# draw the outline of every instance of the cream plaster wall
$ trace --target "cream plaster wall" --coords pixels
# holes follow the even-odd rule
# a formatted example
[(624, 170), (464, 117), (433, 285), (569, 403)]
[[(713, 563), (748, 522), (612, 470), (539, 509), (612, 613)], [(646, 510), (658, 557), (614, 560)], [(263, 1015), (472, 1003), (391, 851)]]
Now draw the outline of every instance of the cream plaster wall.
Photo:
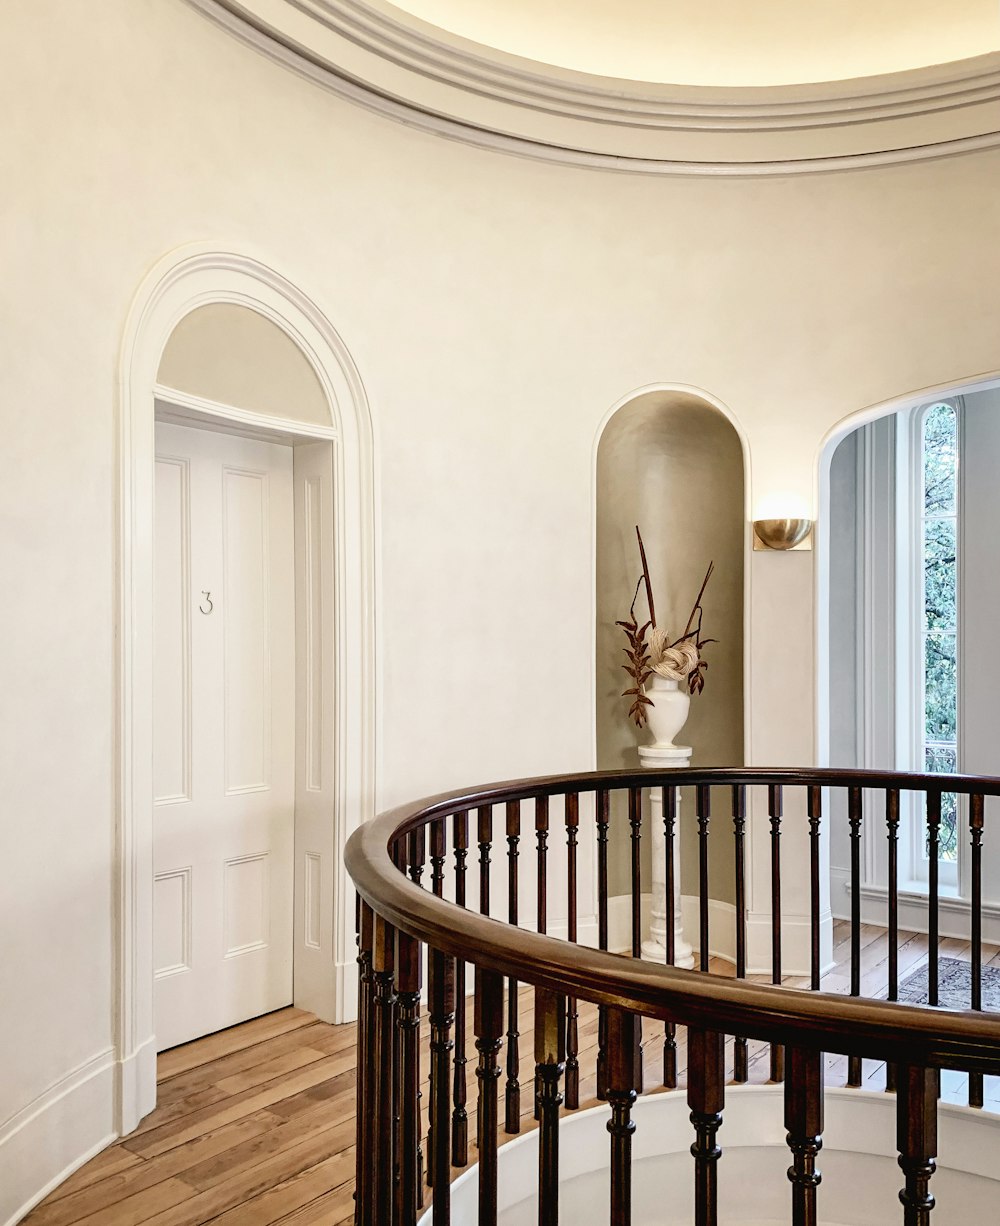
[[(634, 177), (520, 161), (416, 133), (340, 102), (251, 52), (177, 0), (104, 0), (99, 10), (65, 0), (11, 0), (0, 13), (0, 182), (0, 402), (4, 431), (0, 501), (3, 783), (0, 1038), (0, 1223), (113, 1130), (113, 868), (117, 370), (126, 314), (141, 277), (167, 251), (197, 239), (260, 256), (309, 293), (338, 328), (362, 373), (375, 420), (379, 498), (380, 805), (459, 783), (593, 765), (593, 448), (603, 417), (627, 392), (662, 379), (705, 388), (731, 407), (750, 444), (751, 499), (778, 490), (812, 499), (816, 455), (831, 426), (867, 404), (1000, 368), (1000, 214), (997, 153), (846, 175), (725, 181)], [(813, 554), (753, 555), (749, 562), (748, 760), (809, 762), (813, 753)]]

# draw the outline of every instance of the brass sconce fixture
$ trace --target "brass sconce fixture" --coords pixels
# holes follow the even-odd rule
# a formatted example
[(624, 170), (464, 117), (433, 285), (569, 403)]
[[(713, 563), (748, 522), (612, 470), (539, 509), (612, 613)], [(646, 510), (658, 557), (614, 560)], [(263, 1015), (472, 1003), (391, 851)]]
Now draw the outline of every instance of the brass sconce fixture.
[[(774, 518), (753, 521), (755, 550), (771, 550), (784, 551), (793, 549), (808, 540), (813, 527), (813, 521), (805, 518)], [(811, 541), (803, 547), (811, 548)]]

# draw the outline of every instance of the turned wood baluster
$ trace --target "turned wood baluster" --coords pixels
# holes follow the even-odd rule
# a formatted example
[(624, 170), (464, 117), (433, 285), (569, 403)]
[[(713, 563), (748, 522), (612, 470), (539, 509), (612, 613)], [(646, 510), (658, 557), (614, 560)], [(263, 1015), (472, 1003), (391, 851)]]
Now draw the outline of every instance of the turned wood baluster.
[[(888, 974), (887, 1000), (898, 1001), (898, 836), (900, 817), (900, 795), (898, 789), (892, 788), (886, 790), (885, 800), (888, 848)], [(894, 1062), (886, 1062), (886, 1090), (893, 1093), (896, 1089), (897, 1069)]]
[(695, 1160), (695, 1226), (717, 1226), (718, 1214), (717, 1179), (717, 1164), (722, 1152), (716, 1142), (724, 1105), (725, 1061), (724, 1034), (710, 1032), (688, 1027), (688, 1104), (691, 1110), (690, 1118), (695, 1130), (695, 1141), (690, 1148)]
[[(746, 913), (746, 865), (745, 842), (746, 814), (746, 786), (737, 784), (732, 786), (732, 802), (734, 827), (736, 956), (736, 977), (742, 979), (746, 977), (747, 918)], [(734, 1043), (734, 1081), (740, 1085), (748, 1080), (748, 1043), (745, 1036), (736, 1036)]]
[[(398, 1224), (401, 1189), (401, 1172), (399, 1158), (402, 1101), (401, 1090), (401, 1037), (398, 995), (396, 991), (395, 964), (396, 935), (393, 931), (393, 993), (391, 1071), (391, 1095), (394, 1106), (392, 1121), (392, 1133), (394, 1152), (392, 1211), (394, 1224)], [(409, 853), (414, 838), (412, 833), (397, 839), (391, 846), (390, 853), (398, 870), (405, 878), (409, 868)]]
[(372, 1092), (367, 1109), (374, 1115), (373, 1222), (376, 1226), (389, 1226), (394, 1221), (396, 1174), (396, 1125), (397, 1111), (394, 1070), (396, 996), (394, 986), (394, 929), (376, 914), (374, 924), (371, 1041), (373, 1053)]
[(433, 894), (437, 897), (443, 897), (445, 876), (444, 869), (446, 858), (446, 826), (445, 819), (439, 818), (431, 823), (430, 833), (431, 886)]
[(937, 1136), (937, 1107), (938, 1079), (936, 1069), (901, 1065), (898, 1070), (897, 1113), (897, 1135), (898, 1161), (905, 1177), (904, 1187), (898, 1195), (904, 1207), (904, 1226), (930, 1226), (930, 1217), (935, 1201), (929, 1190), (930, 1180), (936, 1168)]
[[(565, 821), (567, 833), (567, 864), (568, 940), (575, 944), (578, 938), (577, 899), (577, 852), (579, 821), (579, 797), (577, 793), (568, 793), (565, 798)], [(566, 1082), (565, 1101), (567, 1109), (576, 1110), (579, 1106), (579, 1028), (577, 998), (570, 997), (567, 1002)]]
[(481, 914), (489, 916), (490, 912), (491, 855), (493, 831), (493, 814), (492, 805), (478, 807), (479, 885), (479, 909)]
[(710, 962), (709, 909), (709, 827), (711, 811), (711, 787), (705, 783), (696, 786), (696, 813), (698, 825), (699, 865), (699, 965), (702, 972), (708, 973)]
[[(851, 972), (850, 995), (855, 997), (860, 996), (861, 936), (861, 872), (860, 863), (862, 818), (863, 814), (862, 792), (859, 787), (853, 786), (848, 789), (848, 809), (851, 855)], [(861, 1086), (863, 1072), (862, 1057), (851, 1055), (848, 1060), (848, 1074), (847, 1085), (856, 1088)]]
[[(641, 862), (640, 849), (642, 814), (642, 788), (630, 787), (628, 791), (628, 805), (630, 829), (631, 864), (631, 896), (632, 958), (641, 958), (642, 933), (641, 926)], [(667, 928), (671, 927), (672, 915), (668, 919)], [(641, 1079), (638, 1088), (641, 1093), (643, 1087)]]
[[(537, 854), (536, 911), (536, 927), (538, 932), (544, 934), (547, 930), (547, 863), (549, 820), (549, 801), (547, 796), (538, 796), (535, 801), (535, 823)], [(539, 1092), (540, 1088), (536, 1077), (534, 1089), (534, 1119), (540, 1119)]]
[(408, 869), (410, 878), (415, 884), (420, 885), (422, 880), (424, 870), (426, 849), (426, 837), (425, 828), (422, 826), (412, 831), (407, 837), (407, 851)]
[(478, 1226), (497, 1226), (498, 1177), (497, 1147), (498, 1143), (498, 1084), (501, 1074), (499, 1058), (503, 1029), (504, 993), (503, 976), (476, 966), (474, 1027), (476, 1036), (476, 1048), (479, 1057), (476, 1072), (478, 1086), (477, 1129), (479, 1156), (478, 1188)]
[(400, 1034), (400, 1084), (401, 1112), (399, 1138), (400, 1168), (398, 1219), (400, 1226), (415, 1226), (419, 1209), (423, 1207), (423, 1164), (420, 1143), (420, 1064), (419, 1041), (422, 950), (418, 941), (404, 933), (397, 932), (395, 968)]
[(642, 813), (642, 792), (640, 788), (630, 787), (628, 791), (628, 805), (630, 829), (631, 863), (631, 910), (632, 958), (641, 958), (642, 933), (641, 928), (641, 863), (640, 848)]
[(928, 929), (928, 1004), (936, 1007), (939, 1002), (939, 860), (940, 852), (939, 841), (941, 817), (941, 791), (930, 791), (926, 792), (926, 808), (929, 904)]
[[(781, 885), (780, 832), (783, 809), (782, 785), (772, 784), (768, 786), (771, 839), (771, 873), (772, 983), (780, 986), (782, 979)], [(773, 1043), (770, 1047), (770, 1081), (782, 1082), (784, 1074), (784, 1053), (782, 1045)]]
[(449, 1084), (454, 1043), (451, 1037), (451, 1028), (455, 1018), (455, 961), (438, 950), (431, 950), (428, 957), (429, 975), (428, 995), (430, 1018), (430, 1105), (433, 1136), (442, 1138), (442, 1143), (429, 1145), (430, 1162), (433, 1167), (432, 1183), (434, 1188), (432, 1211), (433, 1226), (450, 1226), (450, 1155), (447, 1140), (449, 1133), (451, 1100)]
[[(459, 959), (454, 965), (455, 1021), (453, 1103), (451, 1130), (452, 1147), (451, 1160), (454, 1166), (466, 1166), (468, 1162), (468, 1131), (466, 1065), (466, 963)], [(469, 842), (468, 811), (455, 814), (453, 826), (456, 904), (466, 907), (467, 877), (467, 863)]]
[(372, 1182), (374, 1167), (374, 1116), (370, 1102), (373, 1086), (371, 1078), (374, 1062), (371, 1038), (371, 1018), (373, 1003), (372, 955), (374, 940), (374, 915), (371, 908), (358, 897), (359, 999), (357, 1033), (356, 1120), (356, 1226), (373, 1226)]
[(821, 963), (820, 936), (820, 861), (821, 849), (820, 845), (822, 808), (822, 788), (818, 785), (811, 785), (807, 792), (807, 809), (809, 829), (810, 861), (810, 986), (813, 991), (820, 991)]
[[(662, 805), (664, 818), (665, 860), (665, 908), (666, 920), (665, 931), (666, 965), (674, 965), (676, 954), (676, 937), (675, 916), (676, 894), (674, 848), (677, 804), (677, 787), (667, 786), (662, 789)], [(667, 1020), (664, 1031), (663, 1068), (663, 1084), (665, 1088), (675, 1089), (677, 1085), (677, 1058), (676, 1023)]]
[[(446, 819), (438, 818), (431, 823), (430, 832), (431, 887), (434, 895), (439, 898), (444, 897), (445, 867), (447, 851), (447, 832)], [(432, 1183), (432, 1159), (430, 1151), (432, 1139), (433, 1125), (428, 1129), (426, 1178), (428, 1186)], [(423, 1092), (418, 1090), (418, 1099), (422, 1100)], [(421, 1185), (421, 1206), (423, 1202), (423, 1189)], [(421, 1151), (421, 1164), (424, 1156)], [(423, 1175), (420, 1183), (423, 1185)]]
[[(982, 845), (984, 823), (984, 797), (980, 794), (972, 794), (969, 798), (969, 820), (971, 840), (971, 997), (970, 1008), (977, 1011), (982, 1009)], [(969, 1072), (969, 1107), (982, 1108), (984, 1101), (983, 1074), (974, 1072)]]
[(549, 800), (547, 796), (538, 796), (535, 801), (535, 818), (537, 869), (536, 924), (538, 932), (544, 934), (547, 929), (547, 863), (549, 820)]
[(537, 988), (535, 992), (535, 1049), (536, 1103), (540, 1125), (539, 1148), (539, 1201), (538, 1226), (558, 1226), (559, 1214), (559, 1109), (562, 1104), (560, 1081), (564, 1070), (566, 1022), (565, 998), (547, 989)]
[[(511, 1134), (520, 1132), (519, 1032), (519, 1000), (517, 979), (508, 978), (505, 1114), (505, 1131)], [(506, 831), (508, 846), (508, 922), (513, 927), (518, 926), (518, 871), (520, 831), (520, 801), (509, 801), (506, 805)]]
[(793, 1155), (793, 1164), (786, 1173), (792, 1185), (792, 1226), (817, 1226), (817, 1189), (822, 1176), (816, 1167), (816, 1159), (822, 1145), (824, 1094), (823, 1077), (823, 1055), (819, 1052), (793, 1047), (788, 1050), (788, 1063), (784, 1094), (785, 1122), (788, 1145)]
[(611, 1117), (606, 1126), (611, 1136), (611, 1169), (610, 1218), (611, 1226), (630, 1226), (632, 1181), (631, 1166), (632, 1137), (636, 1127), (631, 1115), (642, 1076), (640, 1039), (641, 1035), (639, 1016), (611, 1007), (608, 1011), (609, 1061), (608, 1096), (611, 1106)]
[[(596, 816), (598, 871), (598, 945), (601, 950), (608, 950), (608, 852), (610, 809), (610, 794), (607, 788), (600, 788), (597, 793)], [(600, 1005), (598, 1011), (598, 1049), (596, 1069), (596, 1097), (600, 1100), (606, 1100), (607, 1080), (607, 1030), (606, 1006)]]

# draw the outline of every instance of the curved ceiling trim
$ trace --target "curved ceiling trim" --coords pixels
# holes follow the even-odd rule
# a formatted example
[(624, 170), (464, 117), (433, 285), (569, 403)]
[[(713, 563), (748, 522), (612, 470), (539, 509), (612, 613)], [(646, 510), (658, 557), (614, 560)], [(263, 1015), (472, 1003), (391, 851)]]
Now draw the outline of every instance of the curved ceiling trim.
[(258, 50), (342, 96), (384, 116), (465, 143), (543, 160), (642, 173), (701, 175), (762, 175), (839, 170), (943, 157), (1000, 145), (1000, 53), (934, 68), (820, 85), (733, 89), (661, 86), (607, 79), (538, 64), (472, 44), (416, 21), (411, 28), (372, 0), (188, 0), (199, 10)]

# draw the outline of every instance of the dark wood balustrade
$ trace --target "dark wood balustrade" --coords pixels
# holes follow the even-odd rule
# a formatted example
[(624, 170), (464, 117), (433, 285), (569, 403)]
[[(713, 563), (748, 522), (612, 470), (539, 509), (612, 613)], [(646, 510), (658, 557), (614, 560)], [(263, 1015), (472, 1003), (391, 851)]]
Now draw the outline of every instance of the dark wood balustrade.
[[(431, 1188), (433, 1226), (451, 1223), (450, 1167), (469, 1163), (465, 1016), (466, 966), (474, 967), (479, 1226), (497, 1223), (499, 1120), (511, 1134), (520, 1128), (521, 1052), (534, 1050), (535, 1115), (539, 1123), (538, 1221), (559, 1221), (559, 1111), (575, 1111), (580, 1102), (579, 1002), (599, 1006), (597, 1093), (609, 1104), (610, 1223), (627, 1226), (631, 1219), (632, 1109), (642, 1087), (642, 1019), (664, 1022), (662, 1086), (677, 1086), (677, 1026), (687, 1027), (687, 1094), (693, 1130), (692, 1156), (697, 1226), (714, 1226), (718, 1217), (717, 1176), (725, 1101), (725, 1039), (734, 1036), (734, 1081), (747, 1081), (747, 1040), (769, 1043), (771, 1080), (784, 1082), (792, 1222), (797, 1226), (816, 1226), (823, 1126), (823, 1053), (847, 1056), (847, 1085), (861, 1086), (863, 1059), (887, 1062), (887, 1089), (896, 1093), (904, 1226), (930, 1226), (940, 1070), (968, 1072), (970, 1106), (983, 1106), (983, 1075), (1000, 1075), (1000, 1021), (982, 1013), (982, 869), (986, 797), (1000, 795), (1000, 778), (822, 770), (685, 770), (593, 773), (528, 780), (440, 796), (394, 810), (357, 831), (347, 845), (347, 866), (357, 888), (359, 957), (357, 1213), (358, 1226), (414, 1226)], [(971, 988), (967, 1011), (898, 1004), (900, 796), (917, 794), (924, 800), (928, 851), (929, 1006), (937, 1005), (940, 893), (937, 859), (943, 795), (960, 795), (970, 848)], [(821, 850), (831, 793), (844, 792), (852, 863), (850, 995), (821, 992)], [(810, 990), (782, 987), (781, 848), (801, 807), (808, 849)], [(861, 839), (872, 822), (884, 832), (888, 863), (886, 1000), (861, 996)], [(672, 849), (679, 787), (693, 788), (698, 851), (699, 970), (676, 969), (673, 916), (678, 874)], [(747, 801), (758, 788), (769, 847), (771, 985), (747, 980)], [(710, 835), (728, 819), (735, 855), (735, 978), (708, 973)], [(667, 932), (664, 965), (641, 960), (642, 834), (665, 839)], [(608, 847), (616, 838), (628, 847), (632, 958), (609, 952)], [(585, 797), (596, 843), (597, 949), (578, 944), (578, 857)], [(536, 931), (523, 929), (522, 820), (527, 812), (535, 834)], [(547, 935), (553, 860), (558, 852), (566, 872), (567, 940)], [(430, 1026), (430, 1094), (422, 1102), (418, 1042), (424, 965)], [(506, 839), (507, 920), (490, 917), (491, 891)], [(535, 989), (533, 1044), (521, 1042), (517, 985)], [(470, 816), (478, 849), (479, 910), (466, 907)], [(663, 830), (644, 831), (644, 791), (661, 789)], [(427, 847), (431, 862), (430, 890), (422, 882)], [(564, 839), (556, 839), (555, 815), (561, 808)], [(616, 830), (618, 793), (623, 796), (622, 829)]]

